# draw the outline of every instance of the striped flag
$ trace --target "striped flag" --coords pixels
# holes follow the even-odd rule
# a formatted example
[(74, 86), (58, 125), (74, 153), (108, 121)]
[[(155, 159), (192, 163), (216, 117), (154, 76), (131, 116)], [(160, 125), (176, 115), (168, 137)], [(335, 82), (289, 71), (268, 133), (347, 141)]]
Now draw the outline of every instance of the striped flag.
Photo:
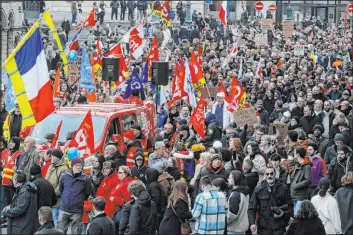
[(77, 50), (79, 47), (79, 43), (78, 38), (79, 40), (79, 35), (81, 32), (83, 27), (81, 26), (80, 26), (78, 31), (73, 38), (69, 46), (69, 49), (72, 50)]
[(222, 24), (227, 27), (228, 25), (228, 20), (230, 12), (230, 8), (228, 0), (223, 0), (225, 1), (222, 1), (221, 7), (219, 13), (219, 18)]

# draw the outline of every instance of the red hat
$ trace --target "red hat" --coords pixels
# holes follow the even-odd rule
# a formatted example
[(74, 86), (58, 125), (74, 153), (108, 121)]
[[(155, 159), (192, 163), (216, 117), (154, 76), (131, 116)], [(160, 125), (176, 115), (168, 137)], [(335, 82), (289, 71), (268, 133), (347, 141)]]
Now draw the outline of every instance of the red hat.
[(135, 139), (135, 135), (133, 130), (128, 130), (128, 131), (124, 133), (124, 137), (130, 140), (134, 140)]

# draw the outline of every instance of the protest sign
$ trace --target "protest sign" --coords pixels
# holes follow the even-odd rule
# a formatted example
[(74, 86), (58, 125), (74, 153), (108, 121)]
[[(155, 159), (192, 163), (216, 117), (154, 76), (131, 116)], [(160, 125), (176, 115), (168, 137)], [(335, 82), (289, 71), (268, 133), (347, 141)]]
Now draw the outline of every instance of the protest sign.
[(267, 34), (256, 34), (255, 37), (255, 45), (258, 46), (267, 46), (268, 44), (268, 39)]
[(77, 62), (73, 62), (68, 64), (68, 82), (70, 86), (72, 86), (80, 76), (80, 70)]
[(288, 133), (288, 126), (290, 125), (283, 123), (270, 123), (269, 128), (269, 135), (277, 135), (278, 144), (281, 145), (285, 144), (284, 143), (284, 138)]
[(274, 29), (273, 28), (273, 20), (271, 19), (262, 19), (261, 22), (262, 29), (265, 31), (270, 30)]
[(201, 87), (199, 88), (201, 93), (203, 97), (207, 99), (208, 98), (216, 98), (216, 96), (219, 91), (219, 87)]
[(284, 38), (289, 38), (293, 36), (294, 32), (294, 24), (292, 20), (283, 20), (282, 23), (283, 28), (283, 32)]
[(233, 113), (235, 122), (236, 123), (238, 127), (242, 127), (246, 124), (253, 124), (257, 122), (257, 119), (256, 112), (254, 109), (250, 108), (243, 108), (239, 110), (238, 110)]
[(304, 45), (295, 45), (294, 50), (294, 55), (297, 56), (304, 56)]

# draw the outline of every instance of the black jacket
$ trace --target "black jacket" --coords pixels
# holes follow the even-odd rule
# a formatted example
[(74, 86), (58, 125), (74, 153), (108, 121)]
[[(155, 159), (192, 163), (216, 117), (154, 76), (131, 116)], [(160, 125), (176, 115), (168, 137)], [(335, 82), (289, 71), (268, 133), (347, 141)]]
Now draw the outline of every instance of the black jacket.
[(3, 126), (5, 121), (8, 114), (8, 113), (5, 108), (4, 106), (3, 110), (0, 110), (0, 136), (3, 136)]
[(229, 177), (229, 172), (225, 171), (224, 166), (224, 164), (222, 163), (219, 169), (215, 171), (211, 166), (211, 163), (210, 163), (206, 166), (208, 167), (203, 167), (201, 170), (199, 179), (200, 178), (201, 180), (201, 178), (206, 176), (210, 178), (211, 180), (211, 181), (217, 178), (223, 178), (227, 183), (228, 175)]
[(180, 180), (181, 174), (178, 167), (168, 167), (167, 169), (167, 173), (168, 173), (173, 177), (175, 181)]
[(309, 198), (309, 188), (311, 184), (312, 180), (312, 177), (311, 164), (303, 164), (305, 165), (297, 166), (295, 169), (294, 177), (291, 183), (291, 188), (290, 186), (291, 192), (291, 197), (295, 200), (299, 200), (301, 201)]
[(313, 134), (313, 127), (317, 124), (321, 123), (321, 119), (317, 116), (314, 113), (312, 116), (308, 116), (304, 117), (304, 116), (300, 118), (300, 122), (304, 131), (306, 134), (307, 137), (309, 134)]
[(132, 203), (129, 219), (129, 223), (127, 231), (124, 233), (131, 234), (154, 234), (156, 230), (157, 222), (157, 209), (156, 205), (152, 200), (150, 196), (147, 191), (143, 191), (133, 204)]
[(65, 233), (61, 230), (55, 228), (53, 222), (48, 222), (44, 224), (37, 230), (37, 232), (33, 235), (42, 235), (40, 234), (47, 235), (47, 234), (54, 235), (64, 235)]
[[(293, 206), (293, 202), (291, 197), (290, 192), (287, 186), (276, 181), (275, 180), (275, 185), (271, 188), (265, 180), (260, 185), (256, 187), (250, 201), (248, 212), (250, 225), (255, 224), (256, 218), (257, 216), (257, 223), (258, 225), (257, 230), (258, 234), (284, 234), (286, 230), (290, 216), (291, 210)], [(287, 206), (288, 208), (283, 210), (284, 214), (281, 218), (275, 219), (270, 207), (275, 207), (273, 206), (282, 207)]]
[(124, 234), (127, 228), (128, 228), (129, 220), (132, 204), (134, 204), (136, 199), (132, 198), (130, 200), (123, 205), (121, 212), (121, 218), (119, 222), (119, 233), (120, 235)]
[(159, 233), (162, 234), (181, 234), (181, 229), (180, 231), (181, 224), (180, 220), (184, 222), (187, 220), (192, 218), (192, 215), (189, 209), (188, 202), (181, 198), (178, 198), (176, 202), (174, 208), (174, 212), (171, 207), (167, 208), (167, 209), (159, 228)]
[(294, 220), (290, 225), (287, 232), (284, 234), (289, 235), (308, 235), (306, 234), (315, 235), (326, 235), (325, 229), (323, 224), (319, 217), (315, 217), (317, 218), (309, 219), (294, 219)]
[(206, 134), (205, 139), (205, 145), (208, 146), (212, 146), (212, 143), (217, 140), (221, 140), (222, 136), (222, 127), (218, 124), (216, 120), (212, 120), (207, 126)]
[(91, 168), (91, 172), (90, 176), (92, 192), (91, 190), (91, 195), (94, 199), (96, 196), (96, 194), (102, 180), (103, 180), (104, 176), (102, 172), (102, 170), (99, 170)]
[(38, 219), (37, 194), (37, 190), (36, 186), (32, 183), (26, 182), (19, 188), (17, 188), (14, 196), (11, 203), (10, 208), (3, 213), (4, 216), (8, 217), (7, 234), (32, 234), (37, 230), (39, 226)]
[(38, 209), (42, 207), (43, 206), (47, 206), (51, 207), (55, 205), (57, 201), (56, 193), (55, 192), (54, 188), (50, 182), (41, 176), (41, 174), (34, 176), (33, 183), (37, 188), (37, 203)]
[(153, 168), (148, 168), (146, 172), (146, 187), (152, 201), (155, 203), (157, 208), (159, 212), (163, 212), (165, 209), (166, 203), (166, 195), (164, 195), (163, 190), (159, 184), (158, 181), (159, 171)]
[(108, 217), (107, 217), (105, 213), (103, 213), (93, 217), (93, 218), (87, 229), (87, 235), (115, 235), (115, 225), (113, 221)]
[(126, 165), (126, 160), (125, 156), (124, 156), (118, 152), (117, 151), (114, 155), (108, 158), (106, 158), (106, 162), (107, 161), (109, 160), (114, 161), (116, 168), (117, 169), (121, 166)]
[[(240, 186), (238, 187), (232, 190), (232, 191), (229, 198), (229, 206), (228, 206), (229, 211), (235, 215), (237, 215), (239, 211), (240, 208), (239, 207), (241, 202), (241, 198), (240, 193), (244, 194), (245, 196), (248, 195), (249, 195), (249, 188), (246, 186)], [(234, 192), (236, 193), (233, 193)]]
[(329, 179), (330, 183), (331, 190), (330, 191), (331, 193), (335, 193), (338, 189), (342, 187), (341, 180), (341, 178), (345, 175), (346, 171), (346, 166), (347, 162), (346, 160), (345, 164), (338, 161), (337, 157), (331, 161), (327, 171), (327, 176), (325, 176)]
[(246, 182), (247, 187), (248, 186), (250, 198), (253, 193), (256, 187), (259, 180), (259, 176), (257, 172), (247, 172), (249, 173), (244, 173), (244, 175)]
[[(143, 165), (140, 167), (139, 167), (135, 164), (131, 169), (131, 175), (132, 177), (136, 177), (137, 179), (141, 181), (145, 184), (146, 184), (146, 172), (149, 167), (147, 165)], [(136, 161), (135, 162), (136, 164)]]

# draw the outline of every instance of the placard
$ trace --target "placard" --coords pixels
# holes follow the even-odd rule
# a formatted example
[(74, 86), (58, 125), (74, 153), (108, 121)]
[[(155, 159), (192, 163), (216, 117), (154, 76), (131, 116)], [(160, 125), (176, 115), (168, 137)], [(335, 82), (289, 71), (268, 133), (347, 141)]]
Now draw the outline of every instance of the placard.
[(238, 127), (242, 127), (246, 124), (253, 124), (258, 122), (255, 109), (250, 108), (243, 108), (239, 110), (238, 110), (233, 113), (234, 119), (237, 126)]
[(293, 36), (294, 32), (294, 24), (292, 20), (283, 20), (282, 23), (283, 28), (283, 32), (284, 38), (289, 38)]
[[(284, 138), (288, 133), (288, 124), (280, 123), (270, 123), (269, 128), (269, 135), (277, 135), (277, 138), (279, 146), (284, 144)], [(277, 130), (279, 133), (277, 134)], [(275, 128), (275, 132), (274, 130)]]
[(255, 45), (258, 46), (267, 46), (268, 44), (268, 39), (267, 34), (256, 34), (255, 37), (254, 42), (255, 40)]
[(68, 82), (70, 86), (72, 86), (80, 76), (80, 72), (78, 64), (75, 62), (71, 63), (69, 63), (68, 66)]
[(304, 56), (304, 45), (295, 45), (294, 50), (294, 55), (297, 56)]
[(200, 87), (200, 93), (201, 91), (203, 97), (206, 98), (216, 98), (216, 96), (219, 91), (219, 87)]
[(270, 30), (274, 29), (273, 28), (273, 20), (271, 19), (262, 19), (261, 22), (262, 29), (265, 31)]

